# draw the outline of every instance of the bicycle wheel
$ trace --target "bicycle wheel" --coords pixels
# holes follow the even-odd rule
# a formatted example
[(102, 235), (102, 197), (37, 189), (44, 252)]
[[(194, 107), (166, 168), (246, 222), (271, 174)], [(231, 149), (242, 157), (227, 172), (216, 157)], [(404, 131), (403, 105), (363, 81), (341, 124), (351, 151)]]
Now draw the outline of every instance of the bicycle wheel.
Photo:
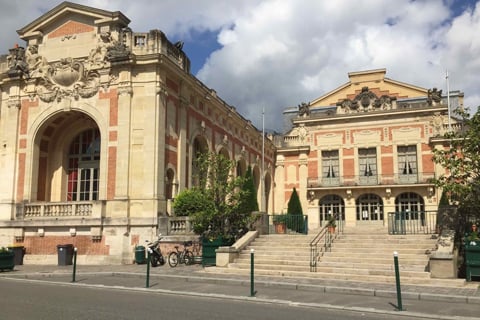
[(193, 264), (194, 261), (194, 257), (193, 252), (190, 251), (186, 251), (185, 254), (184, 258), (185, 260), (185, 265), (189, 265)]
[(175, 252), (171, 252), (168, 257), (168, 262), (171, 267), (176, 267), (178, 263), (178, 254)]

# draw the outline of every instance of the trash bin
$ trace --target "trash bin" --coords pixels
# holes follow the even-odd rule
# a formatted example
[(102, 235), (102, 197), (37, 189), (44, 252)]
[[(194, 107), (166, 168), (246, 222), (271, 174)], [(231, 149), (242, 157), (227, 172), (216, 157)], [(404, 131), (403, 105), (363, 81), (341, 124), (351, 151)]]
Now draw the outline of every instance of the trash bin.
[(11, 246), (13, 247), (8, 247), (9, 249), (10, 250), (14, 252), (14, 261), (15, 265), (23, 265), (23, 259), (25, 252), (25, 247), (23, 246)]
[(59, 266), (72, 265), (73, 253), (73, 248), (74, 250), (73, 244), (66, 244), (62, 245), (57, 245), (58, 260), (58, 264)]
[(466, 272), (466, 279), (469, 283), (473, 276), (480, 276), (480, 240), (470, 240), (466, 239), (465, 248)]
[(136, 264), (142, 264), (146, 263), (146, 259), (145, 254), (146, 254), (146, 250), (144, 246), (136, 246), (135, 249), (135, 260)]

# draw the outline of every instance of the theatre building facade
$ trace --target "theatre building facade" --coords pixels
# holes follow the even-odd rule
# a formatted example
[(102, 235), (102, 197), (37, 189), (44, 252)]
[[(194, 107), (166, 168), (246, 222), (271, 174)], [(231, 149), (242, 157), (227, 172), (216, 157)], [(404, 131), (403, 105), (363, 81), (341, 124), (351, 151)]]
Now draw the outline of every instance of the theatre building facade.
[(303, 103), (296, 108), (287, 109), (284, 114), (292, 123), (291, 131), (275, 140), (277, 147), (275, 178), (275, 203), (285, 209), (294, 187), (299, 194), (304, 210), (308, 215), (309, 229), (315, 229), (323, 226), (333, 213), (348, 226), (367, 226), (388, 227), (388, 218), (397, 213), (403, 215), (407, 222), (417, 220), (420, 226), (424, 226), (427, 213), (437, 211), (441, 191), (436, 189), (432, 179), (443, 173), (443, 169), (432, 162), (432, 148), (443, 148), (443, 134), (458, 127), (455, 119), (449, 117), (448, 104), (452, 110), (463, 106), (463, 94), (455, 90), (447, 96), (437, 89), (426, 89), (387, 78), (385, 69), (348, 73), (349, 82), (308, 103)]
[(263, 212), (273, 210), (273, 187), (275, 148), (271, 141), (263, 138), (260, 131), (190, 73), (190, 63), (182, 48), (182, 42), (171, 43), (161, 31), (135, 32), (129, 28), (129, 19), (120, 12), (112, 12), (64, 2), (18, 31), (25, 44), (13, 47), (7, 55), (0, 57), (0, 243), (4, 245), (21, 244), (26, 247), (28, 257), (43, 263), (56, 263), (56, 245), (71, 243), (78, 247), (79, 261), (86, 263), (114, 263), (131, 262), (135, 245), (147, 239), (154, 239), (167, 222), (164, 218), (172, 215), (171, 201), (179, 191), (192, 186), (193, 161), (198, 153), (209, 151), (222, 154), (238, 164), (235, 174), (243, 175), (251, 165)]

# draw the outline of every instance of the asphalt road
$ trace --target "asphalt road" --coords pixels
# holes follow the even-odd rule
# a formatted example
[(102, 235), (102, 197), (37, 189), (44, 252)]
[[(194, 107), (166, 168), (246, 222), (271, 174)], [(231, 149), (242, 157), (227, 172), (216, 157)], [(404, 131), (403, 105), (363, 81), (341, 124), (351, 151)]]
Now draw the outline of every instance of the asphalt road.
[(100, 319), (104, 320), (137, 319), (213, 319), (231, 320), (244, 319), (270, 319), (281, 320), (288, 319), (317, 320), (342, 319), (346, 320), (355, 319), (407, 319), (399, 313), (399, 316), (346, 311), (347, 310), (300, 306), (293, 304), (289, 305), (272, 303), (189, 296), (143, 291), (133, 291), (108, 287), (93, 287), (44, 282), (39, 282), (5, 279), (0, 279), (0, 318), (8, 320), (24, 320), (33, 319), (38, 320), (75, 319)]

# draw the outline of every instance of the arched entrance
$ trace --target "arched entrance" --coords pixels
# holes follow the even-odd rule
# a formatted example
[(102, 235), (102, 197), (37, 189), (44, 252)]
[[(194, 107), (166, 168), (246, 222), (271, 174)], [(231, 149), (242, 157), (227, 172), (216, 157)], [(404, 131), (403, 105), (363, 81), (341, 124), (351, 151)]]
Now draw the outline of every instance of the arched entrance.
[(399, 195), (395, 198), (395, 212), (403, 213), (406, 220), (420, 220), (425, 221), (425, 206), (423, 198), (419, 194), (411, 192), (407, 192)]
[(98, 200), (105, 196), (102, 192), (100, 173), (101, 149), (101, 137), (99, 128), (94, 120), (84, 113), (75, 111), (57, 113), (50, 117), (38, 130), (35, 136), (32, 157), (31, 201), (61, 202), (68, 201), (91, 201)]
[(383, 205), (383, 201), (378, 195), (369, 193), (370, 194), (364, 194), (358, 197), (356, 201), (356, 216), (357, 224), (383, 224), (384, 216)]
[(338, 215), (338, 220), (345, 220), (345, 204), (343, 200), (340, 196), (334, 194), (330, 194), (321, 198), (319, 202), (319, 222), (322, 227), (325, 223), (325, 221), (328, 221), (332, 215)]

